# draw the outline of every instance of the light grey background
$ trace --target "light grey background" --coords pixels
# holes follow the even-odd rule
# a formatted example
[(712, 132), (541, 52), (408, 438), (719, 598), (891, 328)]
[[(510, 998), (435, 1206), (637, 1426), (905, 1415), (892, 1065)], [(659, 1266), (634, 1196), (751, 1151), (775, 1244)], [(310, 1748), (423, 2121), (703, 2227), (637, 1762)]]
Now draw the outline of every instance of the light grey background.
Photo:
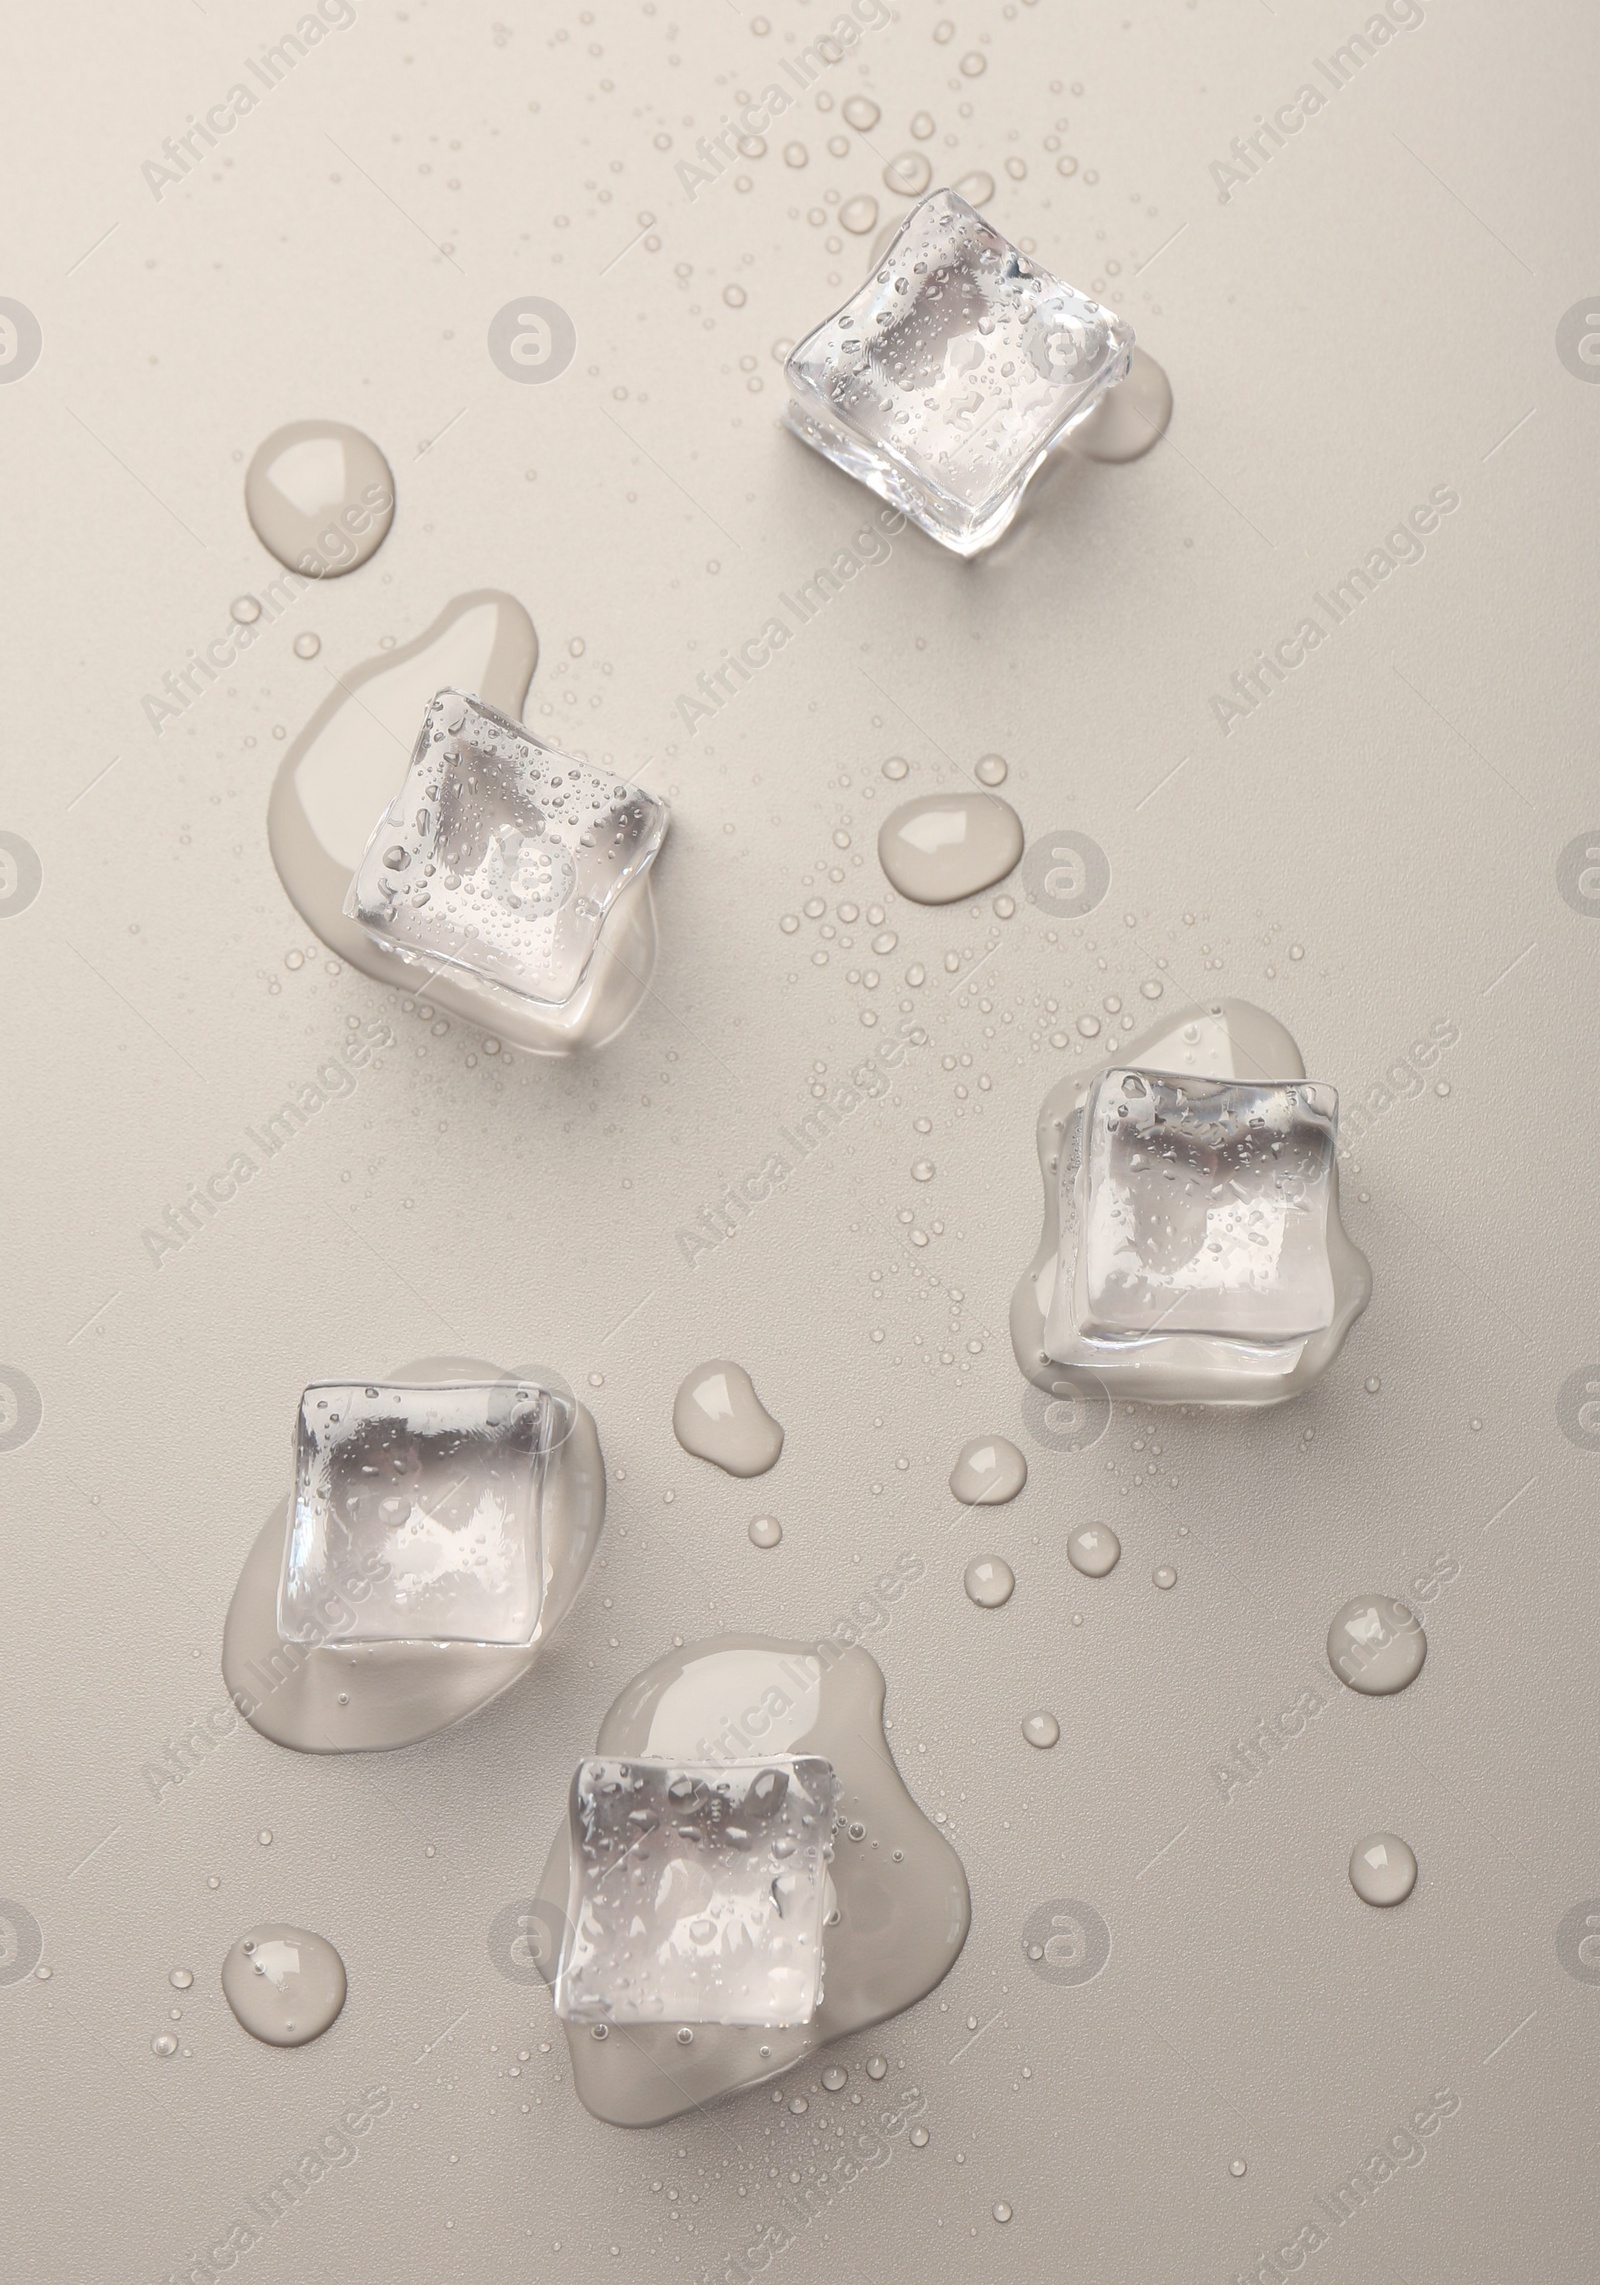
[[(673, 169), (830, 11), (724, 6), (364, 6), (159, 202), (140, 169), (296, 17), (236, 0), (11, 11), (2, 292), (38, 317), (40, 361), (1, 392), (7, 701), (0, 824), (39, 853), (41, 893), (2, 914), (9, 1224), (0, 1357), (41, 1392), (43, 1424), (0, 1462), (1, 1890), (36, 1918), (48, 1973), (0, 1987), (7, 2269), (18, 2279), (155, 2282), (204, 2249), (370, 2085), (392, 2108), (233, 2272), (243, 2279), (696, 2278), (791, 2212), (772, 2273), (1217, 2281), (1281, 2243), (1438, 2088), (1460, 2107), (1300, 2274), (1362, 2282), (1593, 2277), (1598, 1987), (1561, 1967), (1556, 1930), (1600, 1885), (1593, 1804), (1596, 1456), (1558, 1428), (1557, 1392), (1600, 1355), (1592, 1187), (1599, 924), (1557, 885), (1563, 849), (1600, 844), (1593, 583), (1597, 395), (1557, 354), (1562, 317), (1599, 288), (1593, 11), (1436, 0), (1224, 205), (1210, 168), (1364, 21), (1359, 0), (962, 7), (905, 1), (731, 179), (688, 197)], [(536, 1882), (572, 1767), (616, 1689), (680, 1635), (830, 1626), (903, 1550), (928, 1570), (874, 1637), (906, 1779), (962, 1852), (976, 1907), (967, 1951), (936, 1997), (843, 2054), (850, 2085), (795, 2114), (763, 2092), (632, 2138), (580, 2110), (543, 1991), (496, 1972), (488, 1931)], [(1376, 1291), (1341, 1360), (1312, 1397), (1258, 1418), (1123, 1414), (1079, 1457), (1028, 1439), (1005, 1309), (1039, 1229), (1033, 1122), (1045, 1090), (1145, 983), (1268, 1005), (1353, 1103), (1439, 1021), (1460, 1040), (1370, 1125), (1345, 1200)], [(657, 988), (629, 1035), (593, 1063), (520, 1064), (312, 952), (266, 854), (265, 801), (282, 748), (345, 670), (485, 583), (521, 596), (544, 642), (529, 720), (671, 793)], [(476, 1721), (395, 1757), (303, 1761), (241, 1729), (154, 1799), (145, 1766), (221, 1699), (220, 1623), (238, 1565), (284, 1481), (299, 1388), (443, 1348), (552, 1361), (592, 1400), (612, 1472), (612, 1530), (580, 1607), (533, 1677)], [(826, 315), (867, 266), (832, 209), (880, 182), (926, 108), (937, 180), (988, 169), (996, 223), (1128, 315), (1175, 384), (1171, 439), (1135, 468), (1060, 467), (995, 554), (965, 568), (909, 532), (696, 737), (677, 698), (864, 525), (868, 498), (782, 433), (775, 344)], [(242, 514), (243, 465), (271, 428), (316, 413), (368, 429), (397, 472), (394, 531), (368, 567), (307, 597), (160, 738), (140, 703), (271, 571)], [(1111, 891), (1083, 921), (898, 905), (874, 862), (896, 751), (909, 795), (956, 783), (996, 749), (1031, 838), (1070, 826), (1107, 851)], [(349, 1963), (342, 2020), (304, 2052), (254, 2045), (220, 1997), (226, 1946), (264, 1916), (323, 1930)], [(330, 1055), (352, 1017), (391, 1024), (395, 1045), (187, 1248), (154, 1268), (140, 1236)], [(899, 1079), (695, 1270), (675, 1234), (881, 1041), (908, 1000), (929, 1033)], [(1253, 716), (1221, 734), (1211, 698), (1440, 485), (1462, 505)], [(678, 1453), (668, 1421), (680, 1374), (720, 1353), (744, 1360), (789, 1437), (774, 1475), (739, 1485)], [(1423, 1678), (1390, 1702), (1337, 1690), (1322, 1639), (1348, 1595), (1410, 1587), (1441, 1556)], [(490, 360), (490, 321), (524, 291), (571, 313), (577, 354), (548, 386), (516, 386)], [(927, 2114), (807, 2227), (781, 2201), (912, 2083)], [(1087, 1984), (1035, 1977), (1021, 1930), (1054, 1899), (1091, 1903), (1112, 1947)], [(957, 1446), (983, 1430), (1016, 1434), (1034, 1471), (1013, 1508), (973, 1518), (945, 1490)], [(1349, 1847), (1374, 1826), (1404, 1832), (1422, 1864), (1414, 1898), (1380, 1915), (1349, 1890)], [(1299, 1739), (1224, 1803), (1213, 1766), (1309, 1685), (1329, 1701)], [(1067, 1567), (1069, 1525), (1113, 1522), (1126, 1555), (1102, 1583)], [(978, 1551), (1015, 1564), (1012, 1604), (975, 1611), (960, 1573)], [(836, 907), (879, 898), (900, 941), (881, 959)], [(884, 113), (868, 138), (841, 130), (838, 103), (864, 90)], [(1037, 1705), (1059, 1714), (1061, 1745), (1035, 1753), (1017, 1725)], [(784, 1519), (773, 1553), (745, 1537), (759, 1509)]]

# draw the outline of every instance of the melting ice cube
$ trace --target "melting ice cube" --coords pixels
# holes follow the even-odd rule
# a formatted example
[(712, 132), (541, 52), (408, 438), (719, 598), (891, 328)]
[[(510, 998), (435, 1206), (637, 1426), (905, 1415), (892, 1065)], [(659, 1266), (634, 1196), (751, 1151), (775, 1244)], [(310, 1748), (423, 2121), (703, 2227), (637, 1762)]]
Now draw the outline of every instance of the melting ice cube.
[(1260, 1346), (1304, 1340), (1331, 1325), (1336, 1305), (1327, 1229), (1337, 1124), (1337, 1093), (1321, 1083), (1265, 1084), (1170, 1076), (1147, 1070), (1111, 1069), (1091, 1088), (1082, 1115), (1077, 1201), (1081, 1232), (1076, 1259), (1074, 1302), (1079, 1332), (1088, 1340), (1128, 1343), (1160, 1334), (1201, 1334)]
[(666, 835), (668, 806), (612, 772), (572, 757), (474, 698), (446, 689), (430, 703), (403, 786), (376, 825), (344, 906), (382, 948), (423, 967), (458, 966), (539, 1004), (562, 1006), (578, 991), (598, 946), (603, 922), (622, 889), (650, 865)]
[(942, 544), (966, 557), (993, 543), (1010, 524), (1028, 481), (1052, 445), (1085, 418), (1128, 370), (1134, 334), (1122, 320), (1032, 263), (953, 191), (939, 189), (913, 209), (872, 277), (840, 311), (799, 344), (788, 361), (789, 424), (802, 439), (899, 508)]
[(543, 1594), (541, 1500), (547, 1457), (571, 1427), (571, 1400), (531, 1383), (506, 1381), (442, 1386), (314, 1384), (303, 1393), (298, 1420), (294, 1504), (279, 1591), (279, 1630), (284, 1640), (304, 1643), (422, 1641), (525, 1645), (537, 1627)]
[(838, 1786), (832, 1762), (813, 1756), (718, 1764), (593, 1758), (579, 1764), (570, 1793), (571, 1878), (567, 1938), (557, 1984), (555, 2007), (563, 2018), (620, 2024), (656, 2023), (791, 2026), (809, 2023), (821, 1999), (823, 1922)]

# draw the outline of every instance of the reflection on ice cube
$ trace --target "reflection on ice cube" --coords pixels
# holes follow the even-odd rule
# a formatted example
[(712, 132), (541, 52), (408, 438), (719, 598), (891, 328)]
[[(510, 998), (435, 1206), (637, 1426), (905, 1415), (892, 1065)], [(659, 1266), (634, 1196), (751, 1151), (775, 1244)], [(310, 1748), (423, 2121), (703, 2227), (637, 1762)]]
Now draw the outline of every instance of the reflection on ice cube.
[(579, 1764), (569, 1796), (571, 1867), (567, 1936), (557, 1983), (555, 2009), (568, 2019), (620, 2025), (717, 2023), (776, 2027), (808, 2024), (821, 2001), (823, 1932), (838, 1787), (833, 1765), (819, 1756), (727, 1763), (592, 1759)]
[(302, 1396), (297, 1429), (294, 1504), (279, 1591), (279, 1630), (286, 1643), (466, 1642), (509, 1646), (528, 1643), (539, 1621), (543, 1587), (541, 1501), (547, 1458), (571, 1428), (570, 1397), (528, 1382), (503, 1381), (442, 1386), (314, 1384)]
[(533, 1002), (557, 1008), (573, 1000), (596, 953), (606, 918), (624, 888), (648, 869), (666, 834), (668, 806), (609, 771), (572, 757), (474, 698), (446, 689), (429, 706), (403, 785), (374, 829), (344, 906), (382, 948), (425, 968), (458, 967)]
[(1336, 1091), (1318, 1083), (1267, 1085), (1112, 1068), (1095, 1083), (1082, 1112), (1076, 1194), (1079, 1228), (1073, 1296), (1078, 1330), (1087, 1340), (1116, 1342), (1184, 1332), (1267, 1346), (1302, 1340), (1331, 1325), (1336, 1301), (1328, 1245), (1328, 1218), (1337, 1121)]
[(1027, 483), (1050, 448), (1089, 415), (1128, 370), (1134, 335), (1124, 321), (1034, 264), (953, 191), (938, 189), (913, 209), (870, 279), (841, 310), (797, 346), (785, 367), (792, 393), (787, 422), (803, 440), (902, 510), (941, 544), (966, 557), (992, 544), (1010, 524)]

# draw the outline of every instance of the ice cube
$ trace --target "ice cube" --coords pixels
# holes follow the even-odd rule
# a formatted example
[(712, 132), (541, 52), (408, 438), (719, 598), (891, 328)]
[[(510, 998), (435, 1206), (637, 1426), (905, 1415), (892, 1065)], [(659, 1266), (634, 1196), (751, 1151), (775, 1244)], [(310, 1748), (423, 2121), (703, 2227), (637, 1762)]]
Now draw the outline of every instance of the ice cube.
[(650, 866), (667, 831), (668, 805), (606, 769), (576, 759), (472, 697), (445, 689), (429, 704), (404, 783), (373, 831), (343, 908), (382, 948), (425, 968), (455, 965), (540, 1004), (562, 1006), (577, 993), (596, 950), (605, 918), (623, 887)]
[(811, 2021), (822, 1995), (823, 1925), (839, 1785), (831, 1761), (810, 1756), (728, 1763), (592, 1758), (580, 1763), (569, 1794), (571, 1872), (567, 1934), (554, 2003), (563, 2018), (621, 2025), (652, 2023), (794, 2026)]
[(951, 190), (937, 190), (912, 210), (872, 277), (842, 309), (800, 343), (788, 359), (789, 424), (802, 439), (899, 508), (943, 545), (966, 557), (992, 544), (1010, 524), (1028, 481), (1051, 446), (1086, 416), (1128, 371), (1134, 334), (1122, 320), (1033, 263)]
[(1204, 1335), (1266, 1347), (1300, 1341), (1331, 1326), (1336, 1305), (1328, 1226), (1337, 1124), (1337, 1092), (1322, 1083), (1264, 1084), (1184, 1077), (1126, 1068), (1104, 1072), (1083, 1104), (1077, 1191), (1079, 1224), (1074, 1297), (1078, 1330), (1089, 1341), (1127, 1342), (1174, 1334)]
[(298, 1416), (294, 1501), (278, 1597), (279, 1631), (285, 1641), (305, 1643), (423, 1641), (523, 1645), (534, 1637), (543, 1595), (541, 1500), (547, 1458), (571, 1426), (571, 1399), (531, 1382), (509, 1380), (436, 1386), (323, 1383), (305, 1389)]

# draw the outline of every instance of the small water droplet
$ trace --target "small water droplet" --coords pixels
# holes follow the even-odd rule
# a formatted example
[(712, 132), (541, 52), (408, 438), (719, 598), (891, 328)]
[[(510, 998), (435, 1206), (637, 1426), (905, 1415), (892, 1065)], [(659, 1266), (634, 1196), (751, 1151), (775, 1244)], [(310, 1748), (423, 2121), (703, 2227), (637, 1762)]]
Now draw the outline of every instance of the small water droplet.
[(1177, 1579), (1176, 1569), (1170, 1565), (1163, 1564), (1155, 1568), (1152, 1574), (1152, 1580), (1158, 1589), (1168, 1590), (1175, 1586)]
[(974, 773), (980, 783), (988, 787), (994, 787), (1004, 783), (1008, 775), (1008, 765), (1004, 757), (994, 752), (980, 757), (975, 767)]
[(844, 2068), (836, 2064), (826, 2067), (821, 2075), (821, 2085), (830, 2092), (838, 2092), (846, 2086), (848, 2075)]
[(928, 2129), (919, 2125), (911, 2130), (909, 2140), (912, 2147), (919, 2149), (926, 2147), (930, 2138)]
[(1069, 1536), (1067, 1544), (1068, 1559), (1072, 1566), (1084, 1576), (1095, 1578), (1103, 1577), (1113, 1569), (1120, 1558), (1121, 1546), (1117, 1534), (1106, 1525), (1096, 1523), (1083, 1526)]
[(964, 1576), (964, 1586), (969, 1599), (977, 1606), (987, 1609), (998, 1608), (1009, 1600), (1015, 1588), (1015, 1576), (1009, 1564), (997, 1556), (973, 1558), (967, 1567)]
[(321, 637), (313, 631), (307, 630), (296, 635), (292, 647), (295, 655), (302, 660), (310, 660), (319, 654), (321, 647)]
[(1000, 2224), (1007, 2224), (1012, 2218), (1013, 2210), (1009, 2203), (1002, 2201), (997, 2201), (992, 2208), (993, 2219)]
[(174, 1989), (187, 1990), (192, 1987), (194, 1980), (193, 1972), (180, 1967), (170, 1972), (169, 1982)]
[(1231, 2161), (1229, 2171), (1234, 2178), (1243, 2178), (1247, 2171), (1246, 2161), (1242, 2158), (1236, 2158)]
[(178, 2039), (171, 2033), (165, 2032), (156, 2035), (151, 2042), (152, 2051), (158, 2056), (166, 2058), (176, 2055), (178, 2048)]
[(1023, 1736), (1030, 1745), (1042, 1749), (1052, 1748), (1059, 1742), (1060, 1728), (1057, 1718), (1049, 1711), (1039, 1711), (1024, 1718), (1021, 1727)]
[(1417, 1860), (1408, 1843), (1394, 1833), (1380, 1832), (1367, 1835), (1354, 1846), (1349, 1865), (1349, 1879), (1359, 1898), (1374, 1906), (1387, 1907), (1399, 1904), (1411, 1894), (1417, 1880)]
[(868, 2077), (874, 2081), (881, 2081), (886, 2075), (888, 2066), (885, 2058), (880, 2055), (875, 2055), (869, 2059), (866, 2068)]
[(748, 1528), (748, 1535), (752, 1543), (759, 1548), (767, 1549), (777, 1546), (783, 1537), (782, 1527), (779, 1519), (770, 1515), (762, 1515), (753, 1518)]

